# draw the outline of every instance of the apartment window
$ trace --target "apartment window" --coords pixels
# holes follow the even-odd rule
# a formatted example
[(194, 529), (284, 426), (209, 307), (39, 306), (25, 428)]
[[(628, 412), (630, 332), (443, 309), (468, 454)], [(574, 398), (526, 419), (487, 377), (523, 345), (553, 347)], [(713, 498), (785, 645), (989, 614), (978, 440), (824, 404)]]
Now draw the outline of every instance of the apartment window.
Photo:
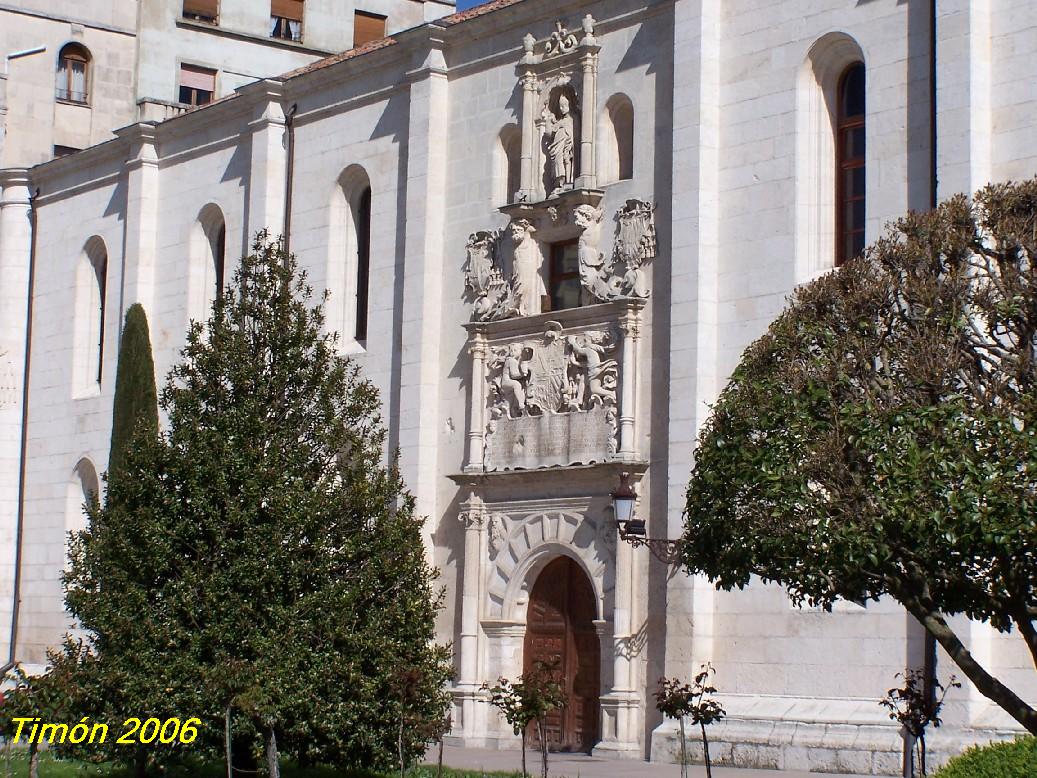
[(368, 331), (368, 311), (370, 252), (371, 215), (371, 190), (368, 186), (361, 194), (356, 209), (355, 225), (356, 229), (357, 269), (355, 336), (356, 341), (366, 341)]
[(213, 100), (215, 91), (216, 70), (187, 65), (181, 65), (180, 72), (178, 101), (183, 104), (195, 106), (205, 105)]
[(354, 11), (354, 31), (353, 44), (354, 48), (374, 40), (384, 38), (386, 33), (386, 21), (387, 17), (363, 11)]
[(286, 40), (300, 41), (302, 36), (303, 8), (303, 0), (271, 0), (271, 22), (270, 37)]
[(182, 18), (214, 24), (218, 23), (218, 0), (183, 0)]
[(844, 70), (838, 85), (836, 196), (837, 207), (836, 220), (836, 266), (841, 265), (862, 252), (865, 246), (865, 221), (866, 215), (865, 192), (866, 175), (865, 164), (865, 69), (863, 63), (857, 63)]
[(84, 104), (88, 102), (88, 82), (90, 55), (87, 49), (80, 44), (69, 43), (60, 50), (56, 79), (56, 99)]
[(578, 244), (576, 240), (551, 244), (549, 285), (550, 307), (552, 311), (578, 307), (583, 304), (583, 294), (579, 270)]

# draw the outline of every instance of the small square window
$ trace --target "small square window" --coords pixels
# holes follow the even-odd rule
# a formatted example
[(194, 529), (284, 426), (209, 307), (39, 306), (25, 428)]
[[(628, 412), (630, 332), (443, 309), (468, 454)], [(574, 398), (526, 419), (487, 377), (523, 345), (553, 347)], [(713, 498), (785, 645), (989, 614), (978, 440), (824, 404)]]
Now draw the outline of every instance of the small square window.
[(182, 18), (214, 24), (218, 23), (218, 0), (183, 0)]
[(371, 41), (385, 38), (387, 17), (380, 15), (362, 11), (354, 11), (354, 25), (353, 48), (358, 47)]
[(197, 106), (208, 104), (214, 100), (216, 71), (211, 69), (188, 65), (181, 65), (179, 83), (178, 102), (188, 105)]
[(300, 41), (302, 37), (302, 29), (304, 6), (303, 0), (272, 0), (271, 4), (270, 37), (285, 40)]

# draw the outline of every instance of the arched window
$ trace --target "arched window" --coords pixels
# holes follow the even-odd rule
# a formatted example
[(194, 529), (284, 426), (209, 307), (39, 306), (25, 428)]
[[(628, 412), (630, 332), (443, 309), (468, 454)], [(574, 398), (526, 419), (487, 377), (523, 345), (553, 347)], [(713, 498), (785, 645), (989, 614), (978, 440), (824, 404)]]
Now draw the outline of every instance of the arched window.
[(221, 222), (219, 225), (212, 243), (212, 257), (214, 273), (214, 281), (215, 287), (214, 291), (216, 300), (222, 298), (225, 282), (226, 229), (225, 224)]
[(809, 281), (856, 254), (864, 241), (864, 211), (865, 61), (861, 47), (853, 38), (843, 32), (831, 32), (816, 40), (809, 50), (797, 77), (796, 112), (795, 199), (795, 265), (793, 282), (797, 284)]
[(87, 520), (84, 507), (98, 500), (100, 496), (100, 485), (95, 466), (88, 457), (82, 457), (74, 468), (66, 488), (66, 531), (80, 530), (86, 526)]
[(371, 189), (368, 185), (361, 193), (355, 208), (356, 246), (356, 271), (355, 339), (361, 342), (366, 341), (368, 330), (368, 306), (370, 255), (371, 199)]
[(865, 123), (866, 115), (865, 92), (865, 66), (861, 63), (854, 63), (843, 72), (838, 85), (836, 191), (837, 212), (836, 266), (840, 265), (861, 253), (865, 245), (865, 220), (866, 216), (865, 193)]
[(188, 271), (188, 298), (187, 313), (189, 319), (202, 320), (208, 319), (212, 303), (222, 295), (226, 281), (226, 222), (222, 209), (213, 202), (203, 207), (199, 213), (190, 238), (190, 259)]
[(616, 93), (606, 102), (602, 125), (598, 173), (601, 182), (606, 184), (631, 179), (633, 175), (634, 117), (632, 102), (626, 95)]
[(108, 259), (107, 250), (102, 239), (96, 236), (87, 242), (77, 269), (75, 299), (75, 330), (73, 356), (76, 394), (88, 394), (101, 384), (104, 350), (106, 290)]
[(88, 102), (88, 87), (89, 65), (91, 58), (88, 50), (83, 46), (77, 43), (68, 43), (60, 50), (56, 76), (56, 99), (85, 104)]
[(498, 136), (495, 151), (494, 190), (494, 204), (506, 204), (515, 202), (516, 196), (521, 185), (520, 178), (521, 152), (521, 133), (517, 125), (510, 124), (502, 128)]

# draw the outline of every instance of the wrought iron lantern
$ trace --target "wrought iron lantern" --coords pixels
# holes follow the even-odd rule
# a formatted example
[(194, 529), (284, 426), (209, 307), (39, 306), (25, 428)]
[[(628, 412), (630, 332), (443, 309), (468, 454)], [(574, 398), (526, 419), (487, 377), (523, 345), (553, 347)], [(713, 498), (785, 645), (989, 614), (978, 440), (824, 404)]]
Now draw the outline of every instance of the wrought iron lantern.
[(631, 544), (635, 548), (645, 546), (657, 558), (667, 564), (674, 564), (680, 561), (680, 540), (674, 540), (647, 538), (646, 521), (640, 518), (635, 518), (634, 513), (637, 496), (629, 482), (630, 474), (624, 471), (620, 476), (620, 484), (611, 494), (614, 513), (618, 527), (620, 539)]

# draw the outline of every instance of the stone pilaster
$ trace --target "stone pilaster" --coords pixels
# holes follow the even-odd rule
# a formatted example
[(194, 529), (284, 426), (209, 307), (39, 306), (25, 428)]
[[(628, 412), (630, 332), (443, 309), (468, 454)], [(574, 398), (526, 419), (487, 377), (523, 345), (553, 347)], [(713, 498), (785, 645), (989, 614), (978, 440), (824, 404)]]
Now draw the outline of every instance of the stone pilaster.
[(33, 185), (28, 171), (21, 169), (0, 170), (0, 657), (8, 657), (13, 607), (13, 591), (19, 490), (25, 354), (28, 313), (31, 244), (32, 240), (30, 213)]

